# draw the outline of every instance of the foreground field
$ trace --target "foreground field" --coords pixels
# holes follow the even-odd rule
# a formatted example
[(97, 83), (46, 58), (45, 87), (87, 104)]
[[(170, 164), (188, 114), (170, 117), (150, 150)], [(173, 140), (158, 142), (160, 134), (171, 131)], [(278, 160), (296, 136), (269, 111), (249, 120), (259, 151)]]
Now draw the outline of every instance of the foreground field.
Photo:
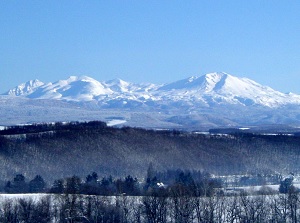
[(218, 195), (211, 197), (201, 197), (179, 196), (170, 197), (158, 196), (140, 196), (136, 197), (132, 196), (90, 196), (71, 194), (56, 195), (38, 194), (26, 194), (12, 195), (2, 194), (0, 197), (0, 206), (1, 210), (0, 219), (1, 222), (11, 222), (18, 223), (24, 222), (37, 223), (60, 222), (89, 222), (93, 223), (108, 222), (134, 222), (138, 223), (149, 222), (163, 223), (172, 222), (185, 222), (189, 223), (200, 222), (287, 222), (297, 222), (300, 217), (300, 196), (296, 193), (290, 193), (285, 195), (276, 194), (274, 195), (263, 195), (249, 196), (245, 194), (241, 194), (232, 196), (224, 196)]

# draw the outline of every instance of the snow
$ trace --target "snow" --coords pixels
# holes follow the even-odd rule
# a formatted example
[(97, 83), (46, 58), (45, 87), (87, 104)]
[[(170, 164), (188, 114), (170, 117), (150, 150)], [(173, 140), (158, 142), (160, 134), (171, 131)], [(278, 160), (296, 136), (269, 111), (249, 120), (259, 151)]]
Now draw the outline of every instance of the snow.
[(269, 87), (260, 85), (254, 81), (247, 78), (239, 78), (223, 72), (207, 74), (199, 77), (194, 76), (168, 84), (162, 86), (153, 84), (138, 84), (130, 83), (120, 79), (116, 79), (108, 81), (100, 82), (88, 76), (71, 76), (65, 80), (60, 80), (54, 83), (45, 84), (37, 80), (29, 81), (20, 85), (9, 91), (5, 94), (16, 96), (24, 96), (29, 98), (44, 99), (55, 99), (71, 101), (111, 101), (122, 98), (125, 102), (129, 99), (139, 102), (158, 101), (172, 101), (199, 102), (211, 107), (215, 104), (236, 104), (244, 106), (258, 105), (273, 108), (279, 107), (284, 105), (295, 104), (300, 105), (300, 95), (292, 94), (286, 94), (276, 91)]
[[(64, 100), (83, 101), (89, 101), (93, 100), (95, 96), (111, 94), (112, 90), (108, 89), (99, 82), (92, 78), (85, 76), (78, 77), (76, 76), (71, 76), (65, 80), (60, 80), (54, 83), (43, 84), (39, 83), (39, 86), (34, 88), (34, 92), (31, 88), (22, 94), (30, 98), (47, 99), (60, 99)], [(20, 85), (22, 88), (23, 89), (22, 85)], [(19, 88), (21, 87), (16, 87)]]
[(285, 136), (294, 136), (294, 134), (284, 133), (261, 133), (261, 135), (272, 136), (284, 135)]
[(104, 85), (111, 89), (112, 90), (116, 92), (122, 93), (126, 92), (130, 92), (131, 90), (132, 85), (129, 83), (120, 79), (115, 79), (113, 80), (109, 80), (111, 81), (104, 82)]
[(238, 129), (242, 130), (249, 130), (251, 128), (245, 127), (242, 127)]
[[(285, 94), (246, 78), (241, 78), (222, 72), (216, 72), (200, 76), (193, 76), (167, 84), (153, 84), (149, 83), (143, 84), (130, 83), (120, 79), (116, 79), (108, 81), (99, 81), (87, 76), (71, 76), (67, 79), (45, 84), (37, 80), (28, 81), (6, 92), (0, 99), (1, 105), (0, 110), (3, 114), (7, 114), (6, 121), (0, 124), (5, 125), (7, 122), (16, 118), (16, 115), (8, 114), (10, 109), (16, 113), (28, 117), (23, 122), (33, 122), (37, 120), (37, 116), (42, 116), (41, 112), (35, 112), (42, 108), (46, 110), (44, 116), (48, 117), (51, 109), (51, 105), (60, 104), (56, 101), (69, 102), (69, 105), (63, 104), (67, 107), (76, 103), (76, 110), (79, 106), (86, 115), (88, 113), (83, 109), (101, 110), (105, 109), (118, 110), (121, 115), (125, 108), (130, 112), (135, 112), (148, 113), (152, 123), (157, 120), (161, 124), (172, 126), (184, 123), (180, 121), (173, 123), (169, 122), (168, 118), (176, 117), (180, 118), (185, 117), (190, 120), (196, 118), (195, 122), (208, 123), (212, 128), (217, 121), (219, 125), (226, 127), (231, 126), (242, 126), (251, 123), (257, 124), (261, 120), (268, 124), (269, 119), (271, 123), (281, 123), (282, 120), (296, 125), (300, 125), (300, 118), (296, 115), (300, 105), (300, 95), (294, 94)], [(61, 111), (56, 114), (62, 116), (67, 116), (65, 112)], [(250, 116), (252, 122), (245, 121)], [(252, 113), (247, 113), (247, 118), (243, 113), (244, 111)], [(23, 109), (19, 112), (20, 105)], [(60, 122), (66, 120), (60, 118)], [(138, 125), (144, 124), (139, 121)], [(96, 113), (95, 115), (90, 117), (97, 117)], [(217, 120), (222, 120), (221, 124)], [(299, 123), (294, 121), (299, 119)], [(161, 112), (159, 117), (156, 115)], [(73, 112), (77, 114), (79, 111)], [(154, 127), (162, 127), (158, 125)]]
[[(263, 186), (243, 186), (241, 187), (229, 187), (225, 189), (228, 191), (241, 191), (252, 192), (256, 192), (260, 190)], [(264, 185), (270, 188), (275, 191), (278, 191), (279, 189), (279, 185)]]
[(246, 106), (257, 104), (258, 105), (273, 108), (288, 104), (300, 104), (300, 96), (293, 94), (286, 94), (276, 91), (269, 87), (263, 86), (247, 78), (239, 78), (222, 72), (220, 73), (210, 73), (200, 77), (192, 77), (171, 83), (157, 89), (153, 94), (163, 100), (174, 100), (197, 101), (202, 101), (209, 106), (213, 106), (213, 104), (238, 104)]
[(114, 119), (115, 120), (111, 120), (107, 122), (107, 126), (113, 126), (123, 124), (127, 122), (126, 120)]
[(6, 200), (18, 201), (16, 200), (20, 199), (32, 199), (34, 201), (38, 201), (43, 197), (49, 196), (49, 194), (37, 193), (28, 193), (24, 194), (0, 194), (0, 203)]
[(18, 96), (27, 95), (31, 93), (37, 89), (39, 87), (43, 85), (44, 85), (44, 83), (36, 79), (35, 80), (31, 80), (25, 83), (23, 83), (10, 90), (6, 93), (7, 95)]
[[(279, 190), (279, 184), (275, 184), (273, 185), (267, 185), (255, 186), (251, 186), (235, 187), (229, 187), (225, 189), (230, 190), (243, 191), (252, 192), (256, 192), (260, 190), (261, 188), (265, 186), (271, 188), (273, 190), (278, 192)], [(292, 185), (296, 187), (296, 188), (300, 188), (300, 184), (296, 183)]]

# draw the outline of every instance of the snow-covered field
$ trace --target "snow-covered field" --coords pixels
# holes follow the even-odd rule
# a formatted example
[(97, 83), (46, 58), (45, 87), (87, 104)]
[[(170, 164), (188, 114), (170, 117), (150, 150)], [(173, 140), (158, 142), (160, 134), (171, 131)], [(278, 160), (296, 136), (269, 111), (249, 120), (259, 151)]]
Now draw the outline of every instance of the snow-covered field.
[(123, 124), (127, 122), (128, 121), (124, 120), (114, 119), (115, 120), (111, 120), (107, 122), (107, 126), (113, 126)]
[(49, 194), (37, 193), (29, 193), (27, 194), (0, 194), (0, 203), (6, 200), (13, 200), (24, 199), (22, 198), (27, 199), (32, 199), (33, 201), (37, 201), (46, 196), (49, 196)]

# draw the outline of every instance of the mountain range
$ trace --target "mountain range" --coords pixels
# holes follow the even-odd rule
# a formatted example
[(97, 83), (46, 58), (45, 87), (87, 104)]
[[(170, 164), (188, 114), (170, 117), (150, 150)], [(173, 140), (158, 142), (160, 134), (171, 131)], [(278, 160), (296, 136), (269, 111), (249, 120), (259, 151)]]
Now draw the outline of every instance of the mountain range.
[(220, 127), (238, 127), (264, 125), (290, 125), (294, 127), (300, 126), (300, 117), (298, 113), (300, 106), (300, 95), (289, 93), (282, 93), (247, 78), (241, 78), (222, 72), (217, 73), (211, 73), (198, 77), (194, 76), (167, 84), (136, 84), (117, 79), (101, 82), (87, 76), (72, 76), (65, 80), (60, 80), (53, 83), (44, 83), (38, 80), (31, 80), (5, 92), (0, 97), (1, 111), (0, 124), (5, 125), (35, 122), (63, 121), (102, 120), (106, 121), (111, 125), (120, 124), (132, 126), (151, 128), (170, 128), (196, 130), (202, 130)]

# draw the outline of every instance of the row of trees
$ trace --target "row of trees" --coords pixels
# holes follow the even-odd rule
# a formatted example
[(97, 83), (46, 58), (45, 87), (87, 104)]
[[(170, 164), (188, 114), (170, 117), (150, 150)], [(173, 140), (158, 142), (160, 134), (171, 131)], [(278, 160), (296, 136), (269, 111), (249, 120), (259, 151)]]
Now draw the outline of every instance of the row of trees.
[(4, 187), (4, 191), (7, 193), (15, 193), (13, 194), (20, 193), (42, 193), (47, 191), (46, 184), (43, 178), (39, 175), (38, 175), (27, 183), (25, 180), (25, 179), (24, 175), (20, 174), (17, 174), (12, 181), (8, 181), (5, 185)]
[[(7, 181), (3, 189), (4, 192), (13, 194), (24, 193), (42, 193), (63, 194), (61, 193), (72, 194), (99, 195), (107, 196), (118, 195), (122, 194), (132, 196), (150, 196), (154, 195), (159, 196), (194, 196), (213, 196), (216, 192), (216, 191), (224, 193), (221, 189), (224, 185), (221, 180), (211, 178), (209, 174), (198, 171), (194, 171), (194, 172), (178, 170), (175, 171), (169, 170), (165, 172), (154, 172), (152, 165), (150, 165), (147, 172), (145, 179), (141, 182), (129, 175), (123, 179), (119, 178), (115, 179), (111, 176), (100, 179), (98, 178), (98, 174), (94, 172), (90, 174), (83, 180), (77, 176), (67, 177), (69, 178), (55, 180), (53, 184), (48, 188), (47, 185), (42, 176), (38, 175), (28, 182), (27, 182), (22, 174), (17, 174), (12, 181)], [(293, 186), (293, 176), (292, 175), (280, 181), (279, 188), (279, 193), (285, 193), (296, 192), (299, 190)], [(270, 190), (269, 190), (269, 192), (275, 192)]]
[(296, 192), (282, 195), (271, 195), (249, 196), (242, 194), (229, 197), (220, 195), (211, 197), (175, 196), (171, 197), (159, 196), (100, 196), (68, 194), (45, 196), (35, 200), (22, 198), (13, 200), (5, 200), (0, 203), (0, 222), (7, 223), (46, 223), (50, 222), (65, 223), (83, 222), (90, 223), (101, 223), (105, 222), (110, 223), (159, 223), (176, 222), (181, 223), (204, 222), (210, 223), (219, 222), (249, 222), (253, 223), (258, 222), (262, 223), (267, 222), (286, 222), (297, 223), (300, 218), (300, 196)]
[(136, 196), (145, 195), (149, 196), (154, 194), (160, 196), (188, 195), (191, 196), (212, 196), (215, 188), (221, 188), (221, 182), (211, 178), (209, 174), (204, 174), (200, 172), (194, 172), (178, 170), (176, 171), (167, 171), (170, 175), (153, 171), (153, 169), (150, 165), (146, 178), (140, 182), (135, 178), (129, 175), (124, 178), (114, 178), (111, 176), (100, 179), (97, 173), (94, 172), (86, 176), (85, 180), (83, 180), (77, 176), (67, 177), (69, 178), (55, 180), (53, 184), (48, 188), (47, 185), (42, 176), (38, 175), (28, 182), (22, 174), (18, 174), (10, 181), (6, 182), (3, 190), (7, 193), (11, 193), (15, 194), (20, 193), (35, 193), (74, 194), (97, 195), (109, 196), (122, 194), (132, 196)]
[(64, 123), (60, 122), (52, 123), (41, 123), (37, 124), (25, 125), (9, 126), (2, 130), (0, 130), (0, 135), (11, 135), (24, 134), (28, 134), (45, 132), (54, 131), (77, 130), (97, 129), (101, 129), (108, 128), (105, 122), (97, 121), (90, 121), (88, 122), (74, 122)]

